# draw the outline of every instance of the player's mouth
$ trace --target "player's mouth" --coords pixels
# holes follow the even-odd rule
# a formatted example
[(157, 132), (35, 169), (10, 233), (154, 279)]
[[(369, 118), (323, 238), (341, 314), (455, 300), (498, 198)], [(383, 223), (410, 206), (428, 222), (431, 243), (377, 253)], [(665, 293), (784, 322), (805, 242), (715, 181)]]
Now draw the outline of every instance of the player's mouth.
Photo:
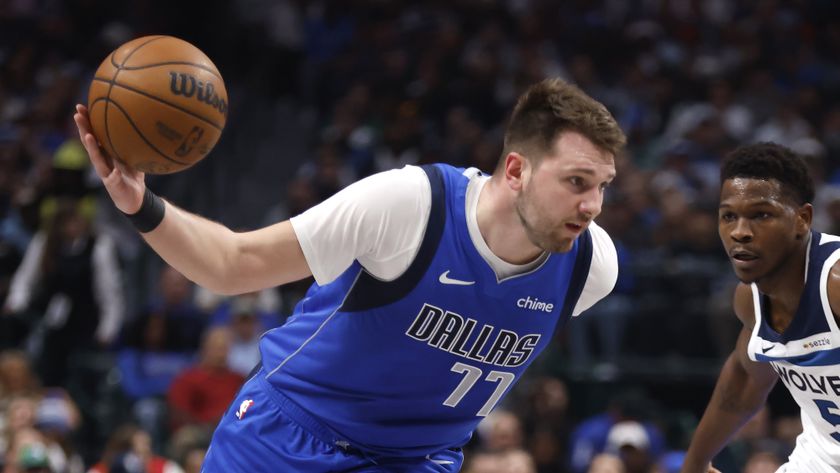
[(759, 259), (759, 256), (752, 252), (748, 250), (741, 248), (731, 249), (729, 253), (731, 260), (736, 267), (744, 269), (754, 266)]
[(570, 222), (565, 224), (565, 228), (573, 233), (578, 234), (582, 232), (586, 227), (586, 225), (584, 224), (578, 223), (574, 223)]

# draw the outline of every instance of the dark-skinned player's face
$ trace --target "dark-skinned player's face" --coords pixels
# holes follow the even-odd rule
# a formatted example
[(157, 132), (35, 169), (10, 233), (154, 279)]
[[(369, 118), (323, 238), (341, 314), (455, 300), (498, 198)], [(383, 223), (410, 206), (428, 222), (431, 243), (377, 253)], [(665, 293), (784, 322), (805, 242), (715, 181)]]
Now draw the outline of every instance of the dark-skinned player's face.
[(722, 182), (718, 224), (720, 237), (737, 277), (744, 283), (758, 282), (763, 278), (783, 272), (810, 229), (811, 213), (811, 204), (799, 205), (789, 193), (785, 193), (780, 183), (773, 179), (767, 180), (751, 178), (737, 177)]

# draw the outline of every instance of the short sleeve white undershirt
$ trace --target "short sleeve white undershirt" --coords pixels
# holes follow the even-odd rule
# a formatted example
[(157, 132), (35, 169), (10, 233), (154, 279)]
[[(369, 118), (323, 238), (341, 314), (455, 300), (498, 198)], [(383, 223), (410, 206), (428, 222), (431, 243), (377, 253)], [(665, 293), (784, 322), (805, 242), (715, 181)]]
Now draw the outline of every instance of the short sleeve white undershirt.
[[(423, 238), (431, 206), (431, 190), (427, 176), (420, 167), (406, 166), (400, 169), (387, 171), (373, 175), (352, 184), (320, 204), (290, 220), (316, 282), (322, 285), (329, 283), (341, 274), (356, 260), (374, 277), (387, 281), (396, 279), (408, 268), (416, 255)], [(593, 222), (589, 227), (593, 244), (593, 253), (590, 271), (580, 298), (573, 313), (577, 315), (611, 292), (617, 278), (618, 270), (616, 250), (607, 233)], [(472, 169), (464, 172), (471, 180), (467, 191), (466, 212), (471, 238), (477, 250), (501, 279), (532, 270), (542, 259), (523, 265), (512, 265), (492, 253), (478, 230), (476, 212), (478, 197), (488, 177)]]

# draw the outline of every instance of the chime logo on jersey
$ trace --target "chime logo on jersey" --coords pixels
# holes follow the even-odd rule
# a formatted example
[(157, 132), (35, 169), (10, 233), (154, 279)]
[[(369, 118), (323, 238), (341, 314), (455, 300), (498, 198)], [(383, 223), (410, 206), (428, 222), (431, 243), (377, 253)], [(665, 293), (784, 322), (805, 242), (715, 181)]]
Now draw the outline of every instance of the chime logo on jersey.
[(471, 360), (488, 363), (499, 366), (514, 367), (523, 365), (533, 353), (540, 339), (540, 334), (520, 335), (510, 330), (498, 329), (491, 325), (483, 324), (479, 328), (476, 320), (427, 304), (424, 305), (405, 334), (410, 337), (434, 347)]
[(530, 296), (528, 297), (517, 299), (516, 306), (520, 308), (537, 311), (541, 311), (549, 313), (554, 309), (554, 304), (550, 302), (540, 301), (537, 297), (533, 298), (533, 300)]

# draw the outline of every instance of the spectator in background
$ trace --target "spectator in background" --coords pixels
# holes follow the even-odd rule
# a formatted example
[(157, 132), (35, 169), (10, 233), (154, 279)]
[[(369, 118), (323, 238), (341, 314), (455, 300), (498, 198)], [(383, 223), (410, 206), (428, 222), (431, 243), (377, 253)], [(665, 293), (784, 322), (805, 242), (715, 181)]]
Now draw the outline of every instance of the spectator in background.
[(779, 456), (775, 453), (771, 451), (756, 451), (755, 453), (751, 454), (746, 463), (743, 470), (743, 473), (775, 473), (782, 466), (782, 462)]
[(532, 456), (527, 451), (520, 449), (512, 449), (501, 454), (502, 460), (502, 472), (507, 473), (538, 473)]
[(547, 376), (538, 378), (533, 382), (527, 394), (527, 400), (522, 418), (526, 434), (528, 449), (532, 454), (538, 470), (544, 473), (548, 473), (565, 470), (566, 454), (565, 448), (568, 444), (570, 421), (567, 415), (569, 404), (569, 395), (566, 385), (559, 379)]
[(497, 454), (482, 452), (471, 456), (466, 465), (464, 471), (466, 473), (503, 473), (501, 460)]
[(651, 452), (651, 442), (646, 429), (641, 423), (634, 421), (623, 421), (613, 425), (608, 434), (606, 451), (617, 455), (621, 460), (627, 473), (648, 473), (656, 458)]
[(207, 313), (200, 308), (194, 301), (194, 295), (195, 285), (171, 266), (165, 264), (160, 270), (158, 282), (158, 294), (152, 298), (145, 312), (139, 317), (156, 317), (164, 319), (167, 325), (174, 330), (171, 341), (180, 345), (180, 349), (194, 351), (198, 349), (201, 343), (201, 337), (207, 325)]
[(56, 387), (42, 388), (35, 375), (31, 371), (28, 359), (23, 352), (8, 351), (0, 354), (0, 452), (5, 451), (19, 432), (29, 429), (38, 429), (40, 436), (39, 441), (47, 447), (52, 467), (60, 471), (74, 472), (73, 467), (79, 467), (81, 460), (75, 452), (72, 436), (80, 426), (81, 420), (79, 409), (63, 388)]
[(586, 471), (588, 473), (626, 473), (626, 470), (621, 458), (614, 454), (608, 453), (602, 453), (597, 455), (593, 458), (589, 467)]
[(524, 437), (523, 430), (520, 419), (513, 413), (500, 408), (494, 411), (486, 417), (482, 424), (486, 424), (486, 427), (478, 429), (479, 433), (483, 434), (486, 449), (491, 452), (505, 452), (511, 450), (520, 449), (523, 447)]
[(116, 464), (122, 464), (124, 469), (127, 462), (130, 468), (133, 461), (138, 473), (179, 473), (183, 471), (177, 463), (158, 455), (153, 451), (150, 437), (148, 433), (132, 424), (124, 424), (118, 428), (110, 435), (101, 459), (89, 469), (87, 473), (117, 473), (113, 467)]
[(10, 400), (16, 396), (34, 396), (40, 393), (40, 384), (35, 374), (33, 373), (29, 359), (24, 352), (15, 350), (0, 351), (0, 411), (4, 410)]
[(60, 200), (46, 228), (36, 234), (28, 248), (23, 262), (15, 274), (5, 308), (6, 313), (31, 312), (42, 318), (43, 338), (40, 345), (39, 374), (46, 385), (63, 385), (67, 384), (72, 356), (101, 350), (114, 340), (122, 324), (124, 307), (121, 295), (121, 279), (114, 243), (107, 236), (94, 234), (89, 220), (82, 212), (76, 200)]
[[(20, 262), (31, 237), (23, 225), (14, 204), (15, 195), (20, 184), (15, 182), (21, 178), (16, 168), (16, 164), (12, 156), (12, 147), (4, 136), (0, 136), (0, 308), (4, 305), (14, 273)], [(0, 350), (11, 347), (18, 347), (28, 332), (28, 324), (21, 318), (0, 316)]]
[(231, 344), (228, 359), (229, 368), (243, 376), (247, 376), (254, 368), (260, 360), (259, 341), (260, 337), (266, 330), (278, 326), (280, 321), (280, 314), (274, 311), (259, 310), (259, 291), (235, 296), (221, 306), (213, 316), (213, 324), (226, 326), (231, 331)]
[(200, 473), (204, 458), (206, 454), (206, 448), (200, 448), (196, 447), (188, 451), (183, 461), (184, 473)]
[(21, 447), (16, 459), (16, 463), (17, 471), (21, 473), (51, 473), (65, 471), (53, 468), (50, 462), (49, 453), (46, 447), (41, 442), (32, 442)]
[(121, 345), (117, 352), (117, 364), (121, 377), (121, 386), (130, 403), (134, 419), (150, 434), (156, 447), (160, 447), (165, 440), (168, 427), (165, 422), (166, 410), (165, 398), (171, 384), (175, 377), (194, 362), (194, 353), (189, 341), (182, 338), (180, 328), (175, 320), (164, 312), (144, 313), (130, 324), (124, 332)]
[(228, 358), (231, 341), (230, 331), (223, 327), (212, 327), (205, 333), (202, 344), (198, 363), (179, 374), (171, 384), (168, 394), (168, 402), (172, 432), (188, 424), (196, 424), (211, 429), (219, 419), (233, 399), (244, 380), (243, 376), (231, 370), (228, 365)]
[(581, 421), (571, 435), (570, 446), (570, 462), (572, 473), (585, 472), (596, 455), (603, 452), (608, 452), (609, 445), (608, 440), (611, 429), (620, 422), (629, 421), (641, 422), (647, 438), (648, 450), (654, 459), (663, 452), (665, 443), (663, 436), (655, 424), (649, 421), (650, 403), (641, 391), (630, 389), (618, 394), (609, 401), (607, 409), (603, 413), (592, 416)]

